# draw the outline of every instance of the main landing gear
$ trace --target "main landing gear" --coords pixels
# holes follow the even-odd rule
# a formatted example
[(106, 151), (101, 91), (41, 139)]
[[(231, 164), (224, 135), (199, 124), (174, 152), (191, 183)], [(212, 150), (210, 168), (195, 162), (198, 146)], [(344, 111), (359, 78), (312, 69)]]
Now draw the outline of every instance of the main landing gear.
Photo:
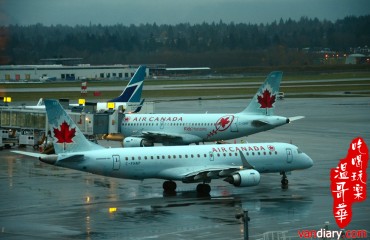
[(211, 186), (210, 188), (209, 184), (203, 183), (202, 184), (198, 184), (196, 189), (198, 194), (201, 195), (209, 195), (209, 194), (211, 190)]
[[(173, 181), (165, 181), (163, 184), (163, 189), (165, 193), (172, 194), (176, 192), (176, 188), (177, 186), (175, 182)], [(209, 194), (211, 190), (211, 186), (210, 188), (209, 184), (203, 183), (199, 184), (198, 183), (196, 190), (199, 195), (209, 195)]]
[(288, 182), (289, 182), (288, 180), (285, 172), (281, 172), (280, 174), (282, 175), (281, 184), (282, 189), (287, 189), (288, 187)]
[(165, 181), (163, 184), (163, 186), (164, 192), (169, 193), (174, 193), (176, 191), (176, 187), (177, 187), (176, 183), (172, 181)]

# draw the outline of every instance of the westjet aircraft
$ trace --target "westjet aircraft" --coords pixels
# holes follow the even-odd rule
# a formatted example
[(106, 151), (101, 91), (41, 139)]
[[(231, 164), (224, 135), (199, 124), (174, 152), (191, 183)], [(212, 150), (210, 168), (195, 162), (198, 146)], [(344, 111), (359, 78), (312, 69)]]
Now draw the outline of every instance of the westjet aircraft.
[(185, 183), (199, 183), (196, 190), (200, 193), (207, 194), (212, 190), (208, 184), (213, 179), (223, 179), (227, 182), (237, 187), (246, 187), (259, 185), (260, 179), (260, 173), (283, 173), (282, 185), (286, 187), (288, 183), (285, 173), (295, 170), (310, 168), (313, 164), (312, 159), (293, 145), (284, 143), (227, 144), (223, 145), (199, 145), (143, 148), (138, 151), (136, 148), (105, 148), (89, 141), (85, 137), (59, 103), (55, 100), (45, 100), (46, 109), (56, 154), (52, 155), (21, 151), (12, 151), (12, 152), (38, 158), (43, 162), (54, 165), (105, 176), (120, 178), (141, 180), (151, 178), (164, 179), (163, 187), (165, 192), (173, 192), (177, 189), (175, 181), (181, 181)]
[(249, 104), (242, 112), (234, 114), (134, 114), (126, 114), (122, 121), (121, 132), (125, 137), (124, 142), (124, 147), (152, 146), (156, 143), (161, 143), (164, 145), (185, 145), (195, 143), (225, 140), (233, 139), (272, 129), (276, 127), (284, 125), (292, 121), (303, 118), (302, 116), (289, 118), (274, 115), (275, 104), (279, 90), (282, 77), (282, 72), (277, 71), (269, 74), (269, 75)]
[[(123, 106), (127, 103), (137, 103), (141, 102), (141, 98), (144, 80), (146, 75), (146, 66), (139, 66), (139, 68), (138, 68), (121, 94), (117, 97), (108, 101), (109, 102), (115, 102), (124, 103)], [(33, 106), (26, 106), (23, 108), (30, 109), (45, 109), (45, 106), (42, 98), (40, 98), (37, 104)], [(98, 103), (98, 105), (103, 105), (103, 107), (99, 106), (98, 107), (102, 108), (106, 108), (106, 102), (104, 103)], [(77, 107), (80, 105), (78, 104), (70, 104), (70, 107)], [(139, 104), (142, 105), (142, 103)]]
[(139, 67), (136, 71), (126, 87), (119, 97), (117, 97), (108, 101), (109, 102), (140, 102), (142, 93), (143, 85), (146, 74), (146, 66), (139, 66)]

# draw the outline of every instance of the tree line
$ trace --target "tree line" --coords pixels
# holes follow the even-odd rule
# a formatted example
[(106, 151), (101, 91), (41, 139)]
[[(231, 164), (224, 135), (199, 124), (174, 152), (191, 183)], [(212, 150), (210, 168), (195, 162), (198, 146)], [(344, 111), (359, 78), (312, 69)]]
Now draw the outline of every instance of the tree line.
[(350, 47), (362, 47), (370, 43), (370, 15), (357, 17), (349, 16), (334, 22), (303, 17), (296, 21), (291, 19), (276, 21), (267, 24), (225, 23), (221, 21), (214, 23), (191, 24), (187, 23), (172, 25), (143, 24), (126, 26), (122, 24), (106, 26), (101, 25), (75, 26), (56, 25), (46, 26), (39, 24), (25, 26), (13, 25), (0, 27), (1, 64), (40, 64), (40, 59), (51, 58), (83, 58), (83, 63), (98, 64), (167, 64), (167, 66), (179, 67), (183, 66), (192, 67), (202, 66), (217, 67), (262, 66), (303, 65), (309, 65), (314, 63), (317, 53), (313, 52), (302, 51), (303, 48), (318, 49), (329, 48), (334, 51), (348, 53)]

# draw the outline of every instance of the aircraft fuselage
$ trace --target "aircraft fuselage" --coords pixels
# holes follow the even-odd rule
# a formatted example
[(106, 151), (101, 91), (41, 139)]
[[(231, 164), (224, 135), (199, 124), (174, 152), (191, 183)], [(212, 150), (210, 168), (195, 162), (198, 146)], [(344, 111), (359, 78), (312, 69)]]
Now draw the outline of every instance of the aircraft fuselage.
[[(111, 148), (104, 151), (100, 150), (84, 152), (65, 153), (59, 154), (58, 160), (55, 165), (106, 176), (139, 180), (149, 178), (156, 178), (170, 180), (179, 180), (184, 181), (188, 173), (193, 173), (199, 171), (205, 171), (205, 167), (212, 171), (216, 169), (238, 168), (243, 169), (243, 166), (240, 154), (242, 154), (255, 170), (261, 173), (284, 172), (312, 167), (312, 160), (305, 154), (299, 151), (297, 147), (291, 144), (279, 143), (257, 143), (255, 144), (235, 144), (213, 145), (187, 146), (146, 148), (141, 148), (139, 152), (136, 148)], [(75, 160), (71, 160), (77, 156), (81, 159)], [(214, 178), (220, 178), (220, 176), (214, 176)]]
[(170, 140), (177, 144), (188, 144), (198, 142), (206, 142), (233, 139), (253, 134), (259, 132), (268, 130), (288, 123), (289, 121), (286, 117), (243, 114), (149, 114), (127, 114), (124, 118), (121, 125), (121, 132), (125, 137), (136, 136), (141, 136), (146, 132), (160, 133), (162, 132), (180, 136)]

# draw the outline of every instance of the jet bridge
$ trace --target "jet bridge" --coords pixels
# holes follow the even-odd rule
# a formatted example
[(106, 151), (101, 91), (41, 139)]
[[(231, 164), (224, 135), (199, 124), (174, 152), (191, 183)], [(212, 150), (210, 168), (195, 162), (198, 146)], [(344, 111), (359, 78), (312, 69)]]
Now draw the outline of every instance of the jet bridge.
[[(5, 142), (22, 145), (38, 145), (35, 143), (41, 141), (43, 135), (49, 131), (46, 113), (45, 109), (32, 109), (21, 107), (2, 106), (0, 109), (0, 123), (1, 137), (4, 143)], [(74, 106), (70, 107), (69, 100), (61, 99), (60, 101), (72, 119), (80, 129), (86, 136), (93, 137), (97, 135), (119, 134), (121, 131), (120, 126), (124, 113), (136, 108), (138, 106), (132, 105), (126, 106), (126, 108), (98, 108), (98, 103), (85, 103), (85, 106)], [(154, 103), (144, 103), (144, 105), (141, 112), (152, 113), (154, 108)], [(9, 132), (13, 132), (12, 136), (9, 135)]]
[[(80, 129), (85, 135), (92, 135), (99, 134), (116, 133), (120, 130), (117, 125), (119, 125), (119, 121), (122, 120), (121, 114), (118, 113), (118, 111), (111, 111), (99, 113), (87, 113), (83, 111), (77, 112), (67, 111), (72, 119)], [(0, 111), (0, 121), (1, 129), (11, 129), (16, 130), (27, 129), (31, 129), (35, 131), (44, 131), (49, 129), (45, 110), (34, 110), (13, 108), (9, 108), (5, 109), (3, 107)]]

